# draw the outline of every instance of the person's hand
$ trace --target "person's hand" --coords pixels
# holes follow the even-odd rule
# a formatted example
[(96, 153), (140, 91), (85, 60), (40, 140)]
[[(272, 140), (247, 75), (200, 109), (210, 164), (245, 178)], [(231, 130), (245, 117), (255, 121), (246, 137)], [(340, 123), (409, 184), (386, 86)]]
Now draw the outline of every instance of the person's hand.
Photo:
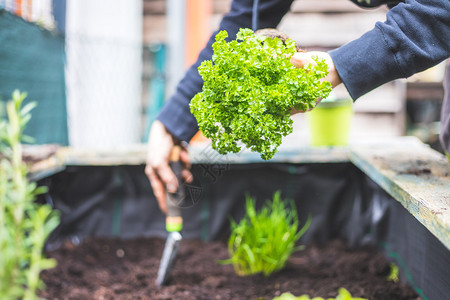
[[(328, 75), (321, 80), (325, 81), (329, 81), (333, 88), (342, 83), (342, 81), (329, 54), (327, 52), (315, 51), (308, 52), (296, 52), (291, 58), (291, 62), (295, 67), (300, 68), (304, 68), (306, 65), (311, 64), (315, 65), (316, 63), (312, 58), (317, 57), (320, 59), (324, 59), (326, 64), (328, 65)], [(292, 114), (298, 113), (304, 111), (298, 111), (293, 108)], [(317, 99), (318, 104), (322, 99)]]
[[(163, 213), (167, 214), (166, 196), (166, 192), (175, 193), (181, 183), (177, 181), (175, 174), (172, 171), (169, 165), (169, 161), (170, 153), (175, 144), (174, 137), (170, 134), (162, 123), (156, 120), (151, 127), (148, 143), (147, 161), (146, 164), (145, 172), (150, 181), (153, 192)], [(180, 158), (185, 168), (183, 169), (182, 174), (183, 180), (188, 183), (192, 182), (192, 175), (189, 170), (190, 166), (189, 157), (185, 148), (183, 148), (180, 154)]]

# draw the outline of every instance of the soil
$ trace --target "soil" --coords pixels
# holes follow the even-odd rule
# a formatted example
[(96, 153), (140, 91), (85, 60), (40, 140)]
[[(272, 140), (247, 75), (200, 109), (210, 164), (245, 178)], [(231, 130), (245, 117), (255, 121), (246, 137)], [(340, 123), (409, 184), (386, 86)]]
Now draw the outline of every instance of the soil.
[(104, 238), (91, 238), (76, 246), (68, 242), (58, 249), (47, 253), (58, 261), (58, 267), (43, 272), (42, 277), (47, 287), (40, 296), (50, 299), (219, 299), (270, 299), (285, 292), (289, 292), (298, 296), (304, 294), (323, 297), (336, 297), (339, 288), (344, 287), (355, 297), (364, 297), (373, 300), (386, 300), (421, 299), (412, 288), (399, 282), (393, 282), (386, 279), (390, 269), (389, 263), (377, 249), (370, 247), (349, 249), (341, 239), (333, 241), (324, 246), (310, 245), (303, 250), (294, 253), (283, 270), (268, 277), (261, 275), (242, 277), (236, 276), (231, 265), (219, 265), (216, 260), (228, 258), (226, 242), (211, 242), (207, 243), (197, 240), (182, 240), (177, 257), (166, 286), (158, 288), (154, 284), (165, 240), (156, 238), (147, 238), (127, 240)]

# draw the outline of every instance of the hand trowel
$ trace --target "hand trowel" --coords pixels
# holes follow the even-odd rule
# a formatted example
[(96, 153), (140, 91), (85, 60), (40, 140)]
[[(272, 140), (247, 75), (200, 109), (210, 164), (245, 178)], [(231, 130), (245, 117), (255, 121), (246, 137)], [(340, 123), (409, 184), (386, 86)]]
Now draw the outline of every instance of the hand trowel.
[(183, 225), (183, 218), (182, 220), (180, 205), (184, 198), (184, 191), (181, 180), (182, 164), (180, 160), (180, 153), (181, 149), (180, 146), (175, 146), (171, 152), (169, 165), (174, 173), (178, 182), (178, 190), (174, 193), (167, 193), (166, 198), (167, 207), (166, 224), (166, 228), (168, 235), (158, 271), (156, 282), (157, 287), (163, 286), (166, 282), (167, 278), (176, 256), (179, 244), (182, 239), (180, 232)]

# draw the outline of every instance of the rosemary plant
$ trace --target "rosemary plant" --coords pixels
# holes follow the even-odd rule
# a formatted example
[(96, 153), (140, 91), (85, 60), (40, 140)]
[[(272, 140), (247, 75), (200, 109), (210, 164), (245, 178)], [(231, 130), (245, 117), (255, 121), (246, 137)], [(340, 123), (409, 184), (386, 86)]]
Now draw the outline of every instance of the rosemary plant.
[(1, 116), (0, 123), (0, 254), (0, 299), (38, 299), (37, 291), (44, 287), (39, 273), (45, 269), (54, 267), (57, 263), (52, 259), (46, 259), (43, 254), (44, 243), (51, 232), (59, 223), (59, 215), (48, 205), (40, 205), (35, 200), (37, 195), (46, 191), (44, 187), (37, 187), (35, 182), (30, 182), (27, 178), (28, 166), (22, 161), (22, 142), (31, 139), (23, 135), (23, 131), (31, 116), (30, 112), (36, 104), (30, 103), (22, 108), (22, 104), (27, 94), (15, 90), (12, 95), (12, 100), (6, 104), (6, 110), (7, 116)]

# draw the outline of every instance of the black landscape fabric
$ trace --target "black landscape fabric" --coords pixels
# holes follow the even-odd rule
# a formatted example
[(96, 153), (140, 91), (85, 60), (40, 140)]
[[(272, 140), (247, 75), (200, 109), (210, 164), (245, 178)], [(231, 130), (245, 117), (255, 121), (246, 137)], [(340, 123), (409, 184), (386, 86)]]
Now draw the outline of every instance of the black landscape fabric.
[[(313, 216), (311, 226), (299, 242), (306, 244), (312, 242), (325, 243), (337, 237), (344, 238), (352, 246), (371, 244), (379, 246), (388, 258), (399, 266), (401, 279), (407, 282), (428, 299), (445, 299), (450, 293), (450, 251), (395, 200), (351, 163), (327, 163), (305, 164), (277, 163), (255, 163), (251, 164), (201, 164), (193, 165), (194, 182), (185, 186), (186, 196), (182, 210), (184, 222), (183, 235), (184, 239), (199, 238), (208, 241), (228, 238), (230, 217), (238, 221), (244, 216), (245, 198), (247, 194), (255, 198), (257, 208), (273, 196), (275, 191), (280, 190), (283, 198), (294, 200), (302, 227), (309, 215)], [(89, 236), (132, 238), (155, 236), (165, 238), (167, 234), (163, 215), (160, 211), (144, 172), (144, 166), (68, 166), (64, 171), (41, 180), (38, 184), (48, 186), (49, 192), (41, 198), (62, 212), (62, 223), (52, 235), (47, 246), (56, 249), (66, 238), (78, 243)]]

